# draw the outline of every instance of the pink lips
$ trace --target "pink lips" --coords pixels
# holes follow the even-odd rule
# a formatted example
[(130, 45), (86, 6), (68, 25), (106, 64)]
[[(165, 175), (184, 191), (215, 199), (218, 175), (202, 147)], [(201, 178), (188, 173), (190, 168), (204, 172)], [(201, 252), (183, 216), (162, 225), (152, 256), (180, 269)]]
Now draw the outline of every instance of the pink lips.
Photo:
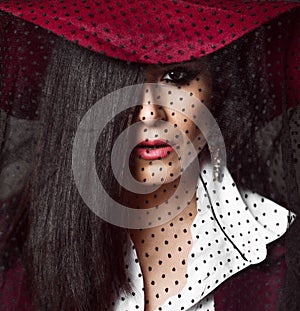
[(141, 158), (146, 160), (150, 160), (161, 159), (166, 157), (173, 151), (173, 147), (172, 147), (164, 141), (162, 140), (149, 140), (139, 143), (138, 145), (135, 149), (135, 155)]

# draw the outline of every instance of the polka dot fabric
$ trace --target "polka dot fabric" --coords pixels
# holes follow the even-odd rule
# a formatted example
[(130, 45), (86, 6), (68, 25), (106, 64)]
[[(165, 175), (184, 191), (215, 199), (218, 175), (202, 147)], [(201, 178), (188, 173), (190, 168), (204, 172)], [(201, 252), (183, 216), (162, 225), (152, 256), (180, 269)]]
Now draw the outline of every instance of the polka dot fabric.
[(26, 3), (6, 0), (0, 6), (2, 10), (50, 30), (55, 34), (64, 36), (67, 40), (75, 42), (84, 47), (109, 56), (135, 62), (154, 63), (171, 63), (185, 61), (193, 58), (197, 58), (220, 49), (255, 28), (299, 4), (288, 2), (271, 2), (265, 1), (253, 6), (251, 2), (223, 1), (216, 0), (162, 1), (85, 1), (62, 0), (58, 1), (26, 1)]
[[(3, 45), (0, 56), (4, 63), (8, 64), (7, 60), (15, 59), (15, 65), (7, 67), (3, 65), (0, 74), (5, 79), (1, 91), (1, 106), (13, 116), (32, 119), (37, 117), (37, 100), (40, 90), (41, 81), (54, 40), (49, 38), (45, 43), (43, 31), (38, 26), (66, 39), (101, 54), (128, 61), (153, 64), (175, 63), (197, 58), (215, 52), (262, 25), (266, 25), (266, 51), (269, 62), (266, 69), (269, 73), (272, 96), (277, 100), (277, 115), (281, 110), (281, 89), (277, 87), (282, 78), (282, 71), (287, 67), (288, 106), (296, 106), (300, 96), (297, 82), (300, 78), (299, 61), (299, 42), (297, 38), (299, 26), (299, 17), (290, 20), (284, 12), (289, 12), (300, 5), (297, 1), (260, 2), (255, 5), (250, 2), (238, 3), (234, 1), (206, 1), (146, 1), (138, 3), (134, 1), (69, 1), (63, 0), (55, 2), (47, 1), (27, 1), (23, 4), (17, 1), (8, 1), (0, 2), (0, 9), (21, 18), (20, 20), (13, 19), (11, 15), (1, 14), (0, 29), (4, 30), (1, 40)], [(284, 61), (284, 54), (279, 46), (286, 46), (287, 59)], [(5, 44), (9, 41), (14, 42), (7, 51)], [(30, 69), (21, 63), (31, 64)], [(269, 24), (275, 17), (277, 22)], [(30, 88), (25, 88), (28, 83), (32, 84)], [(13, 92), (16, 86), (18, 93)], [(19, 31), (25, 31), (23, 36)], [(33, 46), (40, 47), (33, 50)], [(283, 65), (286, 60), (288, 66)], [(24, 20), (31, 22), (25, 24)]]
[[(283, 238), (268, 245), (268, 259), (259, 265), (252, 266), (237, 274), (221, 285), (215, 294), (215, 309), (219, 311), (252, 310), (276, 310), (280, 293), (280, 289), (283, 284), (283, 279), (286, 268), (284, 257), (284, 238)], [(252, 288), (251, 292), (248, 288)]]
[(1, 99), (0, 102), (1, 108), (14, 117), (32, 120), (38, 118), (38, 97), (40, 94), (49, 54), (49, 49), (54, 42), (50, 37), (45, 38), (45, 31), (37, 26), (18, 19), (14, 19), (0, 11), (0, 30), (2, 28), (0, 43), (0, 59), (1, 63), (0, 74), (1, 81), (0, 94)]
[[(31, 176), (35, 149), (44, 151), (49, 145), (54, 152), (47, 163), (51, 176), (44, 175), (51, 180), (60, 166), (66, 167), (71, 158), (63, 154), (62, 137), (71, 141), (76, 134), (66, 126), (76, 110), (78, 114), (70, 123), (77, 124), (88, 106), (76, 106), (75, 102), (85, 102), (89, 96), (82, 71), (85, 65), (92, 72), (94, 66), (101, 74), (90, 76), (85, 72), (93, 88), (97, 89), (101, 79), (109, 81), (110, 75), (125, 65), (139, 67), (140, 78), (153, 80), (153, 74), (145, 75), (149, 67), (161, 70), (161, 77), (179, 77), (185, 60), (190, 64), (204, 64), (191, 81), (177, 85), (177, 89), (194, 88), (190, 96), (198, 95), (217, 117), (219, 108), (227, 111), (226, 118), (217, 120), (226, 134), (227, 128), (240, 128), (227, 142), (228, 159), (221, 184), (210, 181), (214, 168), (210, 162), (202, 161), (194, 209), (187, 207), (185, 214), (152, 231), (142, 230), (128, 233), (128, 245), (124, 254), (127, 291), (116, 281), (115, 287), (120, 288), (121, 293), (113, 293), (108, 307), (102, 309), (120, 311), (129, 310), (158, 311), (169, 310), (206, 311), (263, 310), (298, 311), (300, 307), (299, 281), (300, 277), (299, 220), (300, 176), (299, 104), (300, 58), (300, 1), (175, 0), (119, 1), (98, 0), (31, 0), (21, 1), (5, 0), (0, 3), (0, 160), (0, 243), (13, 222), (19, 193)], [(15, 265), (1, 274), (0, 310), (33, 310), (30, 294), (26, 285), (23, 263), (17, 260)], [(83, 302), (85, 297), (91, 304), (97, 301), (89, 297), (96, 291), (90, 271), (98, 271), (109, 276), (120, 267), (100, 263), (92, 267), (78, 294), (76, 282), (68, 284), (68, 299), (77, 306), (76, 311), (96, 309)], [(45, 87), (45, 81), (53, 69), (51, 65), (59, 44), (67, 41), (74, 61), (68, 70), (63, 66), (65, 55), (56, 64), (57, 87)], [(76, 276), (78, 258), (60, 248), (42, 255), (42, 265), (61, 254)], [(51, 201), (69, 203), (73, 194), (69, 177), (70, 192), (64, 192), (64, 188), (47, 190), (48, 197), (41, 206), (47, 209)], [(187, 134), (194, 126), (189, 127), (188, 120), (177, 112), (163, 114), (160, 106), (160, 119), (169, 121), (173, 127), (182, 127)], [(38, 141), (40, 127), (36, 126), (40, 118), (49, 128), (49, 141)], [(83, 216), (65, 235), (69, 237), (77, 225), (89, 227)], [(110, 65), (99, 70), (97, 62), (90, 61), (96, 58), (104, 62), (110, 57)], [(40, 291), (40, 301), (52, 296), (52, 303), (56, 301), (51, 291)], [(81, 81), (64, 90), (64, 82), (70, 79)], [(39, 112), (44, 103), (51, 118), (47, 119)], [(110, 278), (100, 289), (104, 291), (113, 283)], [(60, 70), (72, 73), (60, 80)], [(167, 166), (173, 175), (175, 164), (170, 161)], [(143, 117), (155, 112), (147, 110), (145, 104)], [(90, 254), (83, 245), (75, 248)], [(89, 103), (95, 102), (99, 95), (95, 93)], [(77, 90), (84, 96), (72, 98)], [(108, 82), (102, 89), (112, 90)], [(68, 277), (59, 271), (57, 278)], [(121, 59), (120, 67), (111, 66)], [(85, 289), (88, 294), (83, 297), (80, 292)], [(53, 267), (57, 267), (62, 263), (57, 260)], [(61, 120), (55, 119), (60, 114), (65, 117)], [(91, 231), (86, 231), (85, 236), (92, 236)], [(255, 115), (247, 119), (249, 111)], [(55, 219), (54, 211), (48, 213)], [(119, 248), (122, 253), (123, 239)], [(106, 230), (101, 237), (109, 235)], [(98, 247), (100, 253), (107, 251)]]
[[(21, 311), (34, 311), (31, 300), (29, 294), (25, 276), (22, 265), (19, 261), (13, 268), (9, 270), (2, 276), (6, 281), (2, 284), (0, 298), (0, 310), (8, 311), (12, 310)], [(3, 280), (1, 278), (1, 283)]]
[[(191, 311), (202, 310), (222, 310), (214, 307), (214, 298), (213, 291), (227, 279), (254, 264), (264, 261), (267, 254), (266, 245), (274, 241), (284, 234), (288, 226), (288, 211), (277, 204), (257, 194), (248, 191), (238, 190), (229, 172), (225, 169), (223, 182), (219, 184), (220, 189), (216, 189), (216, 185), (209, 183), (209, 177), (213, 167), (208, 163), (203, 163), (197, 191), (198, 212), (191, 226), (192, 248), (188, 255), (186, 272), (185, 276), (186, 280), (184, 287), (175, 295), (167, 299), (157, 310), (187, 310)], [(126, 253), (126, 264), (131, 292), (130, 296), (122, 295), (113, 303), (113, 310), (129, 310), (139, 309), (144, 310), (144, 291), (143, 276), (134, 246), (131, 242)], [(274, 253), (274, 258), (282, 253), (280, 246)], [(153, 237), (153, 242), (159, 246), (161, 242)], [(279, 260), (279, 274), (283, 271)], [(159, 258), (162, 264), (165, 259)], [(257, 278), (261, 279), (258, 273)]]

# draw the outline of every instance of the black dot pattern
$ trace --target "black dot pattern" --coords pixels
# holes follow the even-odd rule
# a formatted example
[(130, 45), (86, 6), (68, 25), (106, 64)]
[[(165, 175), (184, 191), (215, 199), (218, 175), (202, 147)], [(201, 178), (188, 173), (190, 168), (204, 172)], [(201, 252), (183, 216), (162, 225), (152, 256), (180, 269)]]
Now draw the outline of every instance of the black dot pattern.
[(28, 23), (20, 19), (15, 19), (0, 11), (0, 24), (1, 38), (0, 42), (1, 46), (0, 56), (1, 66), (0, 76), (1, 82), (0, 92), (1, 102), (1, 108), (14, 117), (31, 120), (38, 120), (38, 97), (40, 97), (43, 80), (51, 50), (55, 41), (55, 36), (48, 33), (43, 29), (30, 23)]
[[(202, 171), (197, 192), (197, 199), (198, 212), (191, 226), (192, 246), (187, 259), (183, 264), (187, 265), (186, 276), (186, 283), (177, 294), (167, 299), (158, 310), (166, 310), (180, 310), (214, 310), (214, 300), (212, 291), (229, 278), (253, 264), (261, 263), (266, 257), (267, 251), (266, 245), (274, 241), (284, 234), (288, 226), (288, 211), (277, 204), (255, 193), (238, 189), (229, 172), (225, 169), (222, 183), (211, 183), (209, 177), (212, 172), (211, 163), (205, 162), (202, 166)], [(144, 289), (143, 276), (134, 245), (131, 243), (125, 257), (129, 283), (135, 295), (114, 301), (117, 310), (131, 310), (137, 305), (142, 311), (144, 307)], [(165, 264), (162, 257), (159, 264)], [(157, 247), (162, 243), (157, 239)]]
[[(36, 136), (37, 122), (33, 121), (19, 119), (14, 117), (10, 117), (9, 125), (7, 128), (7, 133), (9, 137), (6, 142), (2, 151), (2, 169), (0, 173), (0, 201), (4, 201), (19, 193), (24, 185), (26, 179), (32, 168), (32, 158)], [(5, 118), (7, 115), (2, 109), (0, 112), (1, 117)]]
[[(201, 169), (195, 197), (189, 202), (183, 214), (152, 231), (128, 232), (128, 244), (124, 254), (127, 282), (131, 290), (112, 296), (110, 308), (117, 311), (148, 310), (228, 311), (243, 310), (283, 310), (282, 306), (278, 307), (279, 287), (283, 288), (281, 299), (288, 311), (299, 310), (300, 298), (298, 282), (300, 267), (299, 237), (300, 225), (295, 213), (299, 212), (300, 156), (299, 61), (300, 41), (299, 32), (300, 26), (299, 9), (291, 9), (300, 6), (299, 1), (279, 1), (243, 2), (211, 0), (189, 1), (115, 1), (60, 0), (55, 2), (30, 0), (20, 1), (7, 0), (0, 3), (0, 216), (0, 243), (12, 221), (20, 192), (29, 178), (33, 165), (32, 161), (36, 137), (36, 120), (44, 117), (39, 115), (39, 101), (48, 63), (55, 44), (65, 39), (73, 43), (79, 54), (88, 49), (100, 59), (102, 55), (123, 61), (121, 66), (135, 62), (162, 70), (166, 64), (179, 68), (184, 64), (195, 64), (200, 60), (208, 64), (191, 79), (175, 85), (179, 89), (196, 86), (186, 97), (195, 96), (215, 114), (225, 130), (244, 124), (246, 128), (238, 127), (251, 135), (232, 137), (227, 141), (228, 164), (221, 183), (212, 182), (213, 170), (212, 164), (200, 155)], [(5, 279), (0, 297), (0, 309), (33, 311), (21, 261), (16, 261), (15, 265), (2, 274), (4, 267), (0, 265), (1, 281)], [(189, 136), (198, 131), (184, 115), (186, 98), (177, 98), (183, 106), (181, 112), (172, 110), (173, 101), (168, 101), (169, 114), (158, 106), (153, 110), (147, 109), (161, 99), (157, 97), (146, 102), (140, 112), (141, 121), (151, 118), (165, 121)], [(141, 202), (138, 197), (125, 199), (136, 208), (145, 208), (176, 190), (176, 182), (173, 190), (165, 187), (151, 198)], [(72, 192), (59, 185), (59, 190), (45, 187), (50, 198), (66, 203)], [(154, 164), (149, 160), (134, 177), (146, 183), (149, 177), (143, 173)], [(182, 71), (168, 70), (170, 80), (159, 81), (169, 85), (181, 78)], [(55, 153), (59, 154), (61, 138), (69, 131), (62, 127), (60, 135), (51, 145)], [(174, 161), (167, 161), (168, 178), (172, 179), (178, 172)], [(200, 135), (196, 145), (199, 152), (208, 151), (205, 138)], [(72, 116), (71, 102), (59, 109), (53, 104), (53, 111), (60, 114), (66, 111)], [(52, 172), (70, 162), (62, 154), (61, 161), (52, 167)], [(218, 116), (219, 107), (224, 107), (228, 112), (223, 119)], [(211, 90), (200, 84), (211, 80)], [(65, 257), (71, 266), (73, 253)], [(193, 118), (197, 118), (197, 105), (191, 105), (195, 112)], [(251, 155), (252, 146), (257, 144), (259, 148)], [(233, 70), (228, 70), (235, 62), (240, 65)], [(169, 135), (172, 129), (165, 127), (164, 134)], [(284, 241), (281, 237), (292, 224)], [(81, 107), (74, 124), (80, 120)], [(145, 82), (155, 82), (150, 75)], [(282, 282), (286, 268), (286, 285)], [(150, 170), (153, 178), (159, 172)], [(242, 78), (237, 82), (231, 74)], [(145, 126), (143, 130), (149, 134), (149, 126)], [(255, 116), (247, 119), (250, 110)], [(72, 96), (74, 90), (64, 90)], [(169, 96), (175, 94), (170, 86)], [(234, 106), (240, 107), (231, 115)], [(45, 124), (55, 121), (49, 118)], [(289, 212), (280, 205), (294, 211)], [(80, 89), (79, 82), (74, 89)]]
[[(59, 1), (42, 5), (38, 2), (30, 0), (23, 4), (16, 1), (2, 3), (0, 9), (50, 30), (54, 33), (86, 48), (108, 56), (125, 60), (149, 63), (173, 63), (196, 58), (220, 49), (269, 20), (297, 5), (293, 3), (285, 2), (274, 5), (266, 1), (256, 5), (248, 5), (248, 3), (224, 3), (217, 0), (212, 0), (200, 2), (196, 1), (170, 1), (166, 3), (159, 1), (141, 3), (132, 1), (107, 2), (93, 1), (87, 5), (86, 1)], [(162, 39), (165, 43), (161, 44)]]

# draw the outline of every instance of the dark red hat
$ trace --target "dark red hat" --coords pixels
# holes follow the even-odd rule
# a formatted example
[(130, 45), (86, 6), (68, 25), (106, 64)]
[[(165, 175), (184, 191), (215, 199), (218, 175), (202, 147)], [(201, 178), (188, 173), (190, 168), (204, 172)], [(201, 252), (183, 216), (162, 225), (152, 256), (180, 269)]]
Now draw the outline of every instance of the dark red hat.
[[(51, 35), (45, 36), (44, 30), (34, 25), (37, 25), (84, 47), (108, 56), (128, 61), (147, 63), (174, 63), (188, 60), (211, 53), (231, 43), (235, 40), (265, 23), (272, 21), (266, 25), (267, 42), (265, 48), (273, 53), (267, 57), (273, 62), (269, 69), (271, 83), (274, 87), (274, 94), (280, 98), (280, 86), (283, 61), (288, 60), (287, 73), (289, 105), (294, 105), (300, 98), (299, 84), (300, 74), (299, 64), (300, 60), (300, 10), (294, 10), (300, 6), (300, 2), (277, 1), (193, 0), (186, 1), (178, 0), (153, 0), (141, 1), (123, 0), (115, 1), (65, 0), (54, 1), (44, 0), (29, 0), (25, 2), (10, 0), (0, 3), (0, 11), (8, 12), (12, 15), (0, 15), (1, 44), (5, 45), (0, 50), (2, 83), (0, 104), (3, 109), (14, 116), (24, 118), (36, 118), (37, 97), (40, 90), (38, 86), (47, 64), (47, 58), (53, 42)], [(284, 13), (293, 10), (293, 25)], [(14, 65), (11, 64), (10, 59), (14, 59)], [(283, 53), (282, 47), (288, 50)], [(24, 19), (31, 23), (23, 23)]]
[[(283, 93), (287, 96), (288, 105), (300, 103), (300, 10), (295, 9), (300, 6), (299, 1), (203, 0), (115, 0), (2, 0), (0, 6), (0, 108), (17, 118), (36, 119), (41, 80), (44, 75), (55, 35), (61, 36), (83, 47), (102, 54), (127, 61), (156, 64), (177, 63), (210, 54), (228, 45), (248, 33), (255, 35), (254, 29), (264, 25), (263, 49), (250, 53), (252, 57), (266, 57), (260, 64), (267, 66), (251, 79), (259, 81), (261, 72), (267, 73), (272, 101), (265, 103), (281, 113)], [(282, 141), (287, 137), (293, 139), (293, 146), (287, 139), (282, 149), (284, 157), (284, 170), (287, 175), (285, 181), (288, 191), (289, 201), (292, 207), (298, 206), (297, 195), (296, 167), (292, 166), (292, 148), (298, 144), (297, 136), (298, 132), (294, 131), (290, 137), (286, 115), (282, 123), (286, 125)], [(288, 242), (287, 262), (293, 278), (299, 266), (296, 261), (299, 257), (299, 248), (294, 237), (290, 235)], [(235, 157), (244, 156), (243, 152), (251, 145), (251, 141), (240, 140), (241, 150)], [(251, 95), (263, 97), (266, 91), (256, 88)], [(256, 128), (257, 123), (253, 123), (250, 129), (272, 131), (270, 127), (262, 128), (263, 124)], [(266, 152), (276, 138), (272, 137), (266, 143)], [(277, 159), (271, 148), (270, 159), (276, 163)], [(239, 70), (245, 70), (245, 75), (250, 75), (246, 65)], [(262, 119), (269, 120), (273, 115), (266, 114)], [(294, 232), (299, 236), (299, 223)], [(255, 162), (248, 161), (256, 171)], [(240, 121), (227, 118), (231, 123)], [(260, 175), (260, 164), (256, 170)], [(251, 154), (251, 161), (257, 154)], [(48, 34), (44, 29), (48, 30), (54, 34)], [(251, 103), (255, 104), (255, 99), (251, 99)], [(287, 115), (286, 105), (283, 110)], [(298, 125), (296, 117), (294, 126)], [(1, 14), (7, 12), (13, 15)], [(241, 112), (247, 112), (247, 107)], [(240, 167), (235, 170), (239, 173)], [(262, 97), (260, 101), (264, 105)]]
[(287, 11), (300, 5), (300, 3), (284, 1), (243, 1), (227, 0), (223, 1), (215, 0), (169, 0), (165, 1), (157, 0), (140, 1), (126, 0), (113, 1), (65, 0), (56, 1), (42, 0), (28, 0), (23, 2), (10, 0), (5, 0), (0, 5), (0, 9), (47, 29), (58, 35), (64, 36), (67, 40), (75, 42), (82, 46), (111, 57), (134, 62), (153, 63), (171, 63), (184, 61), (216, 51), (266, 22)]

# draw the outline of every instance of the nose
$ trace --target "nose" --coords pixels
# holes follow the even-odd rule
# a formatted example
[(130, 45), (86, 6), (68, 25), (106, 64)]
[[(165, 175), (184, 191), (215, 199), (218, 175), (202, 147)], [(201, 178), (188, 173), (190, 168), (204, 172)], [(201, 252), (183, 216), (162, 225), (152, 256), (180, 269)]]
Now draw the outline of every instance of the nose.
[(155, 94), (155, 85), (149, 84), (145, 84), (143, 88), (143, 92), (142, 101), (138, 116), (139, 121), (141, 121), (145, 123), (145, 124), (149, 126), (154, 125), (157, 120), (161, 120), (166, 121), (166, 114), (163, 106), (159, 105), (159, 101), (156, 95)]

